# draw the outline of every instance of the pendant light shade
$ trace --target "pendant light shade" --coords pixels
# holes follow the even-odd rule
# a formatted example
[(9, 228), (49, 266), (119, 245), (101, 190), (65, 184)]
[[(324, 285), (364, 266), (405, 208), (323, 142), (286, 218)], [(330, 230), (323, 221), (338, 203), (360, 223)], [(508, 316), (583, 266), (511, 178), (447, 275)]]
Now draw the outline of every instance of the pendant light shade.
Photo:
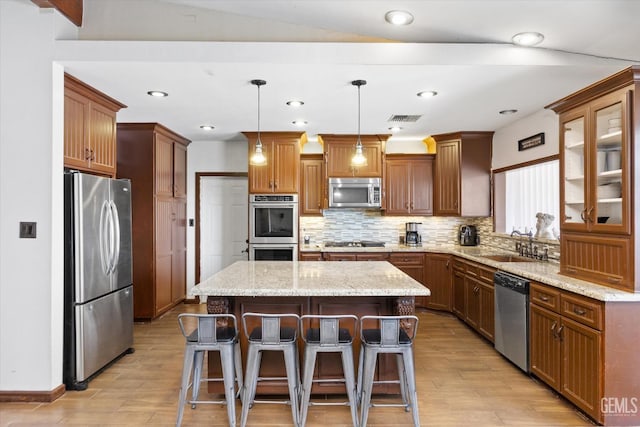
[(266, 159), (262, 151), (262, 143), (260, 137), (260, 87), (266, 84), (265, 80), (255, 79), (257, 80), (251, 80), (251, 84), (257, 86), (258, 93), (257, 100), (257, 138), (255, 146), (255, 150), (253, 154), (250, 159), (250, 164), (254, 166), (259, 166), (266, 165)]
[(354, 80), (351, 85), (357, 86), (358, 90), (358, 128), (357, 139), (355, 149), (355, 153), (351, 160), (351, 166), (355, 167), (367, 166), (367, 160), (363, 153), (363, 148), (361, 140), (360, 117), (360, 109), (361, 105), (360, 100), (360, 90), (361, 86), (366, 85), (366, 80)]

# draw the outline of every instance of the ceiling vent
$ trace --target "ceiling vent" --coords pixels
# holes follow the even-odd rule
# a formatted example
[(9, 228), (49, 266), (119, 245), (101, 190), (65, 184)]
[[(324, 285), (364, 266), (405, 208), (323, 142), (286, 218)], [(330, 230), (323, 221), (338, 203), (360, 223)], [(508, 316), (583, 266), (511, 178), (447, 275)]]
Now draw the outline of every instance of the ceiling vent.
[(418, 121), (422, 116), (420, 115), (392, 115), (388, 120), (388, 122), (405, 123), (413, 123)]

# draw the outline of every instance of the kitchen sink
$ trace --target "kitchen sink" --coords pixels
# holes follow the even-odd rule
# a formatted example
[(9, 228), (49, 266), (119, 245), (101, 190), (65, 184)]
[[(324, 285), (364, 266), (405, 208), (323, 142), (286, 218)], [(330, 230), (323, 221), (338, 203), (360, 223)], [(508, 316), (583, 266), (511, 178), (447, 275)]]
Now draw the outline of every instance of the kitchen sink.
[(486, 255), (481, 257), (484, 258), (500, 262), (535, 262), (535, 260), (534, 259), (516, 255), (501, 255), (497, 254), (499, 255)]

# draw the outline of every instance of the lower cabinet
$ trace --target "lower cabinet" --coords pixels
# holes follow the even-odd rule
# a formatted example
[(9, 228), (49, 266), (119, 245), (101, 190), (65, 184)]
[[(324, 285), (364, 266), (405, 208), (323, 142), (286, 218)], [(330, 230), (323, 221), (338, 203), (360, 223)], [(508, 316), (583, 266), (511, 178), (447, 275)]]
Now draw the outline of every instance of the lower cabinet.
[(352, 252), (326, 252), (322, 254), (323, 260), (328, 261), (387, 261), (389, 257), (389, 254), (385, 252), (381, 253), (374, 253)]
[(425, 306), (430, 309), (448, 311), (452, 311), (452, 279), (451, 256), (446, 254), (428, 253), (425, 255), (424, 278), (424, 284), (430, 289), (431, 293), (430, 297), (425, 297)]
[(494, 293), (493, 276), (495, 269), (459, 259), (454, 259), (453, 288), (453, 312), (475, 330), (490, 341), (494, 342)]
[(602, 323), (603, 310), (600, 302), (532, 282), (530, 296), (530, 350), (531, 372), (596, 420), (601, 421), (600, 406), (603, 391), (601, 387), (603, 376), (602, 346), (603, 342)]
[(299, 260), (302, 261), (322, 261), (323, 257), (321, 252), (299, 252)]
[[(414, 279), (424, 285), (424, 265), (425, 253), (390, 253), (389, 262)], [(424, 297), (420, 296), (415, 298), (415, 305), (419, 307), (426, 307), (428, 297)]]

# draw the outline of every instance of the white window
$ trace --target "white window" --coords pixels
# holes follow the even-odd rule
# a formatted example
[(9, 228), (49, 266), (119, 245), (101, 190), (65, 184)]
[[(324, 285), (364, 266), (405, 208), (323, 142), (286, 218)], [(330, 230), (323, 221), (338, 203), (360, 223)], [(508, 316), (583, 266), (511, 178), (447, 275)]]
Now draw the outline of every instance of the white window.
[(494, 199), (496, 232), (509, 234), (513, 231), (525, 232), (532, 231), (535, 235), (536, 229), (536, 214), (540, 212), (550, 214), (555, 218), (550, 228), (555, 236), (559, 234), (559, 160), (552, 160), (536, 164), (499, 171), (494, 176)]

